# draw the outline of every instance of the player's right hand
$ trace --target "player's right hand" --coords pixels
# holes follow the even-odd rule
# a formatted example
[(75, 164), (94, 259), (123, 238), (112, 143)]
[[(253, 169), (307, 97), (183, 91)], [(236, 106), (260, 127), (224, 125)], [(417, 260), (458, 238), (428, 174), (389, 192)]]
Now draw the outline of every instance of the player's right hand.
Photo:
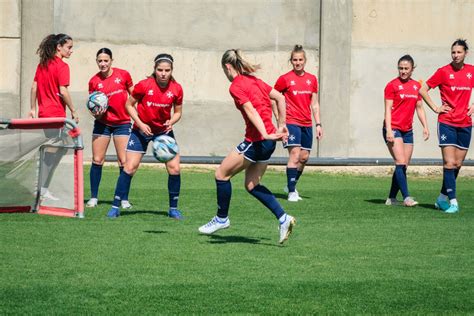
[(34, 110), (30, 110), (28, 113), (28, 118), (35, 118), (36, 116), (36, 111)]
[(138, 126), (140, 130), (141, 130), (144, 135), (149, 136), (153, 136), (152, 130), (151, 129), (148, 125), (144, 123), (140, 123)]

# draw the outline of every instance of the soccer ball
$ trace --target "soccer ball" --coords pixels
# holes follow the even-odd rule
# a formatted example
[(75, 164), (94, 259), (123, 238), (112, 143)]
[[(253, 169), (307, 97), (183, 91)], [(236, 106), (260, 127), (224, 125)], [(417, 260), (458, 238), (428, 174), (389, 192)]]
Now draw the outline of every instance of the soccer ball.
[(179, 148), (174, 138), (166, 135), (161, 135), (156, 137), (153, 143), (153, 154), (156, 159), (161, 162), (167, 162), (174, 158), (179, 152)]
[(87, 103), (87, 107), (89, 111), (93, 114), (96, 114), (102, 111), (105, 111), (108, 107), (108, 99), (106, 94), (102, 92), (98, 91), (92, 92), (89, 96)]

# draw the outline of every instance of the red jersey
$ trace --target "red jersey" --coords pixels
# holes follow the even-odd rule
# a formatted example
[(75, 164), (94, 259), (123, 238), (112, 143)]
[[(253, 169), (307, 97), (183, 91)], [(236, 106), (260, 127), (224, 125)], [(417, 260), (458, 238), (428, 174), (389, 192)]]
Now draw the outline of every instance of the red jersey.
[(297, 75), (293, 70), (281, 76), (280, 76), (275, 84), (274, 88), (285, 96), (286, 104), (286, 124), (295, 124), (295, 125), (308, 127), (312, 126), (311, 109), (311, 105), (313, 93), (318, 93), (318, 84), (316, 76), (306, 72), (301, 76)]
[(117, 68), (112, 68), (112, 75), (107, 78), (103, 78), (99, 72), (92, 77), (89, 82), (89, 93), (96, 91), (100, 91), (106, 94), (108, 98), (108, 102), (109, 106), (106, 112), (101, 117), (99, 121), (107, 125), (117, 125), (130, 123), (130, 117), (125, 108), (125, 104), (128, 98), (128, 90), (133, 84), (131, 76), (127, 71)]
[(426, 83), (431, 88), (439, 87), (442, 102), (447, 104), (453, 108), (447, 113), (443, 113), (439, 114), (438, 119), (439, 122), (458, 127), (467, 127), (472, 126), (472, 121), (471, 117), (467, 115), (472, 89), (474, 86), (474, 66), (466, 63), (461, 70), (455, 70), (450, 64), (438, 69), (435, 73)]
[(238, 75), (232, 82), (229, 91), (234, 100), (236, 108), (240, 111), (244, 119), (246, 125), (245, 140), (247, 141), (254, 142), (264, 140), (261, 134), (249, 119), (242, 106), (249, 101), (259, 114), (264, 124), (267, 134), (275, 133), (276, 129), (272, 121), (272, 110), (271, 101), (269, 95), (272, 89), (272, 87), (256, 77), (249, 75)]
[(62, 98), (59, 87), (62, 86), (69, 86), (70, 82), (70, 75), (69, 66), (59, 57), (55, 56), (44, 68), (40, 63), (37, 67), (34, 80), (37, 84), (38, 116), (39, 118), (52, 117), (66, 117), (66, 106)]
[(422, 99), (418, 89), (422, 88), (420, 83), (411, 79), (405, 82), (403, 82), (398, 76), (387, 84), (384, 91), (384, 96), (385, 100), (392, 100), (393, 103), (391, 111), (391, 125), (392, 129), (396, 129), (405, 132), (410, 131), (412, 128), (414, 114), (417, 102)]
[[(166, 129), (164, 123), (171, 118), (171, 110), (174, 105), (182, 105), (183, 99), (183, 91), (181, 85), (175, 81), (171, 80), (166, 88), (160, 88), (154, 77), (150, 77), (139, 82), (135, 86), (132, 95), (138, 101), (137, 110), (140, 120), (151, 127), (153, 134), (163, 133)], [(135, 123), (133, 128), (138, 129)]]

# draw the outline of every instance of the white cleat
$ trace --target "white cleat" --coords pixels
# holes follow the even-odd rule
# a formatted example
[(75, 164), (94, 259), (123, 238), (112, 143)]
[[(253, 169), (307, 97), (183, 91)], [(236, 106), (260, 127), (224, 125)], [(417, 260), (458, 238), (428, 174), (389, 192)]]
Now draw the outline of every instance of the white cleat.
[(91, 208), (96, 207), (98, 204), (98, 199), (96, 198), (92, 198), (86, 203), (86, 207)]
[(387, 198), (386, 202), (385, 200), (385, 205), (390, 206), (399, 206), (403, 203), (399, 201), (395, 198)]
[(220, 218), (216, 216), (211, 219), (211, 221), (206, 224), (202, 226), (198, 229), (200, 233), (205, 234), (212, 234), (217, 231), (223, 229), (230, 227), (230, 222), (229, 218), (223, 219)]
[(303, 199), (299, 196), (299, 195), (297, 191), (293, 192), (289, 192), (288, 195), (288, 201), (293, 202), (297, 202)]
[(133, 207), (131, 203), (127, 200), (122, 200), (121, 203), (121, 208), (124, 209), (131, 209)]
[(280, 220), (280, 225), (279, 229), (280, 235), (279, 243), (282, 244), (286, 241), (292, 232), (294, 225), (295, 227), (296, 222), (295, 218), (285, 213), (284, 217), (284, 221), (282, 223)]
[(45, 188), (42, 188), (41, 191), (41, 199), (44, 200), (58, 201), (60, 199), (56, 197), (47, 189)]

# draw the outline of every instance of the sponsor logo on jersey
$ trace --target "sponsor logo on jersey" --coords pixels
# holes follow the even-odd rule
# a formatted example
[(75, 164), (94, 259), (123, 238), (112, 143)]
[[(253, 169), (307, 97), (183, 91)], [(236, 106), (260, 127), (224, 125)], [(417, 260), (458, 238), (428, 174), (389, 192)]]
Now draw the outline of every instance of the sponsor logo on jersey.
[(471, 87), (463, 87), (455, 86), (451, 86), (451, 90), (454, 91), (470, 91), (471, 89)]
[(408, 98), (418, 98), (418, 96), (413, 94), (400, 94), (401, 99)]
[(151, 101), (147, 101), (146, 104), (149, 107), (153, 106), (154, 107), (168, 107), (172, 105), (170, 104), (164, 104), (156, 103)]
[(125, 90), (121, 89), (119, 90), (117, 90), (107, 94), (108, 97), (110, 97), (116, 94), (119, 94), (123, 92)]
[(295, 90), (291, 92), (294, 94), (292, 95), (296, 95), (295, 96), (299, 94), (312, 94), (312, 91), (304, 90)]

